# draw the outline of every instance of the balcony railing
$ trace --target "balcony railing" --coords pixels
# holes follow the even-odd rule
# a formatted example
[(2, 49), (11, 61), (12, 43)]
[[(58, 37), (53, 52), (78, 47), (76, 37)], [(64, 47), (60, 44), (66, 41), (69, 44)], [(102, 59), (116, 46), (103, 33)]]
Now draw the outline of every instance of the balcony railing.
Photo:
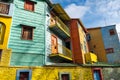
[(85, 54), (86, 63), (96, 63), (97, 61), (97, 56), (94, 54), (96, 53), (92, 53), (90, 52)]
[[(54, 29), (54, 31), (59, 30), (57, 31), (59, 35), (60, 33), (62, 37), (62, 35), (63, 35), (67, 37), (70, 37), (70, 32), (68, 27), (66, 27), (68, 26), (64, 24), (62, 20), (60, 20), (57, 16), (53, 18), (51, 18), (51, 21), (50, 28)], [(56, 27), (58, 28), (55, 28)]]
[(13, 4), (12, 3), (8, 3), (0, 2), (0, 14), (5, 15), (12, 16), (13, 10)]
[[(70, 50), (64, 46), (63, 46), (59, 44), (58, 43), (56, 50), (57, 48), (57, 52), (55, 53), (50, 54), (51, 58), (53, 55), (53, 57), (58, 56), (64, 59), (71, 60), (72, 60), (72, 54), (71, 50)], [(54, 46), (53, 44), (52, 46)]]

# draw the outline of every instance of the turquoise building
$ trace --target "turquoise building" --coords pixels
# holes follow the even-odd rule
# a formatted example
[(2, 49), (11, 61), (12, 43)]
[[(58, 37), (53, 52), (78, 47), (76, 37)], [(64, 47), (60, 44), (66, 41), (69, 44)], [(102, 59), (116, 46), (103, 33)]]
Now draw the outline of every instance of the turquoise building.
[(48, 5), (47, 4), (45, 0), (27, 0), (15, 0), (13, 1), (14, 7), (14, 11), (12, 23), (11, 28), (10, 34), (8, 47), (12, 49), (12, 53), (10, 63), (11, 66), (37, 66), (44, 65), (45, 63), (45, 34), (46, 18), (48, 15), (46, 14)]

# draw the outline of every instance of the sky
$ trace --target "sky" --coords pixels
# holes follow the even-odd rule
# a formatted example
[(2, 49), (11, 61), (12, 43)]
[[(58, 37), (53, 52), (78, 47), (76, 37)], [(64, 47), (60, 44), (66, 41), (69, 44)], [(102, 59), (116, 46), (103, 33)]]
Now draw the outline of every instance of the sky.
[(87, 28), (96, 27), (101, 27), (109, 25), (119, 24), (120, 22), (120, 0), (51, 0), (52, 3), (59, 3), (71, 18), (78, 18), (82, 21), (83, 25)]

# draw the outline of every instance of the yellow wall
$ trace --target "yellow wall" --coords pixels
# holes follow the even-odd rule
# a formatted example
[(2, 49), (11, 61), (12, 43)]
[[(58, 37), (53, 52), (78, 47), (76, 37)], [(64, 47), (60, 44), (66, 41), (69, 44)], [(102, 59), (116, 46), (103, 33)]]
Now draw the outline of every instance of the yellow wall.
[(10, 32), (10, 28), (12, 19), (13, 18), (9, 17), (0, 16), (0, 22), (4, 23), (6, 27), (5, 34), (4, 35), (3, 44), (0, 44), (0, 49), (6, 49), (7, 47), (9, 34)]
[(88, 33), (89, 32), (91, 36), (91, 40), (89, 42), (89, 46), (90, 50), (94, 51), (94, 52), (97, 56), (98, 57), (98, 61), (103, 62), (107, 62), (107, 60), (104, 46), (102, 38), (102, 36), (100, 28), (94, 28), (92, 29), (88, 29)]
[[(85, 61), (84, 54), (89, 52), (88, 49), (87, 41), (86, 40), (86, 36), (85, 32), (82, 27), (78, 24), (79, 30), (79, 35), (81, 47), (83, 59), (85, 64)], [(86, 45), (86, 50), (85, 48)]]
[(59, 80), (59, 72), (67, 72), (71, 74), (71, 80), (93, 80), (92, 74), (91, 70), (92, 72), (91, 68), (74, 67), (32, 67), (34, 68), (26, 67), (0, 67), (0, 80), (16, 80), (16, 74), (17, 70), (28, 70), (26, 69), (32, 70), (32, 79), (30, 80)]
[(9, 49), (4, 49), (2, 52), (2, 56), (0, 62), (0, 66), (9, 66), (10, 62), (11, 52), (13, 50)]
[[(1, 42), (0, 47), (1, 50), (2, 48), (2, 53), (0, 62), (0, 66), (8, 66), (9, 64), (11, 53), (11, 49), (7, 49), (8, 41), (9, 36), (10, 32), (10, 28), (12, 19), (13, 18), (9, 17), (0, 16), (0, 22), (4, 24), (5, 26), (5, 32), (1, 31), (6, 34), (4, 34), (4, 37), (2, 37), (3, 42)], [(4, 38), (4, 39), (3, 40), (3, 38)]]

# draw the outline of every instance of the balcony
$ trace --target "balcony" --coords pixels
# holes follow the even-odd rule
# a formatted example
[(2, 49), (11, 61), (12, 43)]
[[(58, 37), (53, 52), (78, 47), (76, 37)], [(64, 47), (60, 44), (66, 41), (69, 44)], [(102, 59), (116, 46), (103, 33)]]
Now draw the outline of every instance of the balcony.
[(0, 15), (5, 16), (12, 16), (13, 12), (13, 4), (12, 3), (8, 3), (0, 2)]
[(88, 52), (90, 53), (86, 53), (85, 56), (86, 63), (88, 63), (92, 64), (97, 62), (97, 57), (94, 53)]
[(50, 23), (50, 27), (49, 25), (50, 30), (51, 30), (60, 37), (64, 39), (68, 39), (70, 36), (69, 27), (68, 29), (67, 25), (66, 25), (57, 17), (53, 17), (55, 18), (51, 18)]
[(52, 45), (51, 47), (51, 51), (52, 53), (48, 56), (55, 61), (60, 62), (64, 61), (71, 62), (72, 60), (72, 54), (71, 50), (70, 50), (64, 46), (58, 44), (57, 46)]

